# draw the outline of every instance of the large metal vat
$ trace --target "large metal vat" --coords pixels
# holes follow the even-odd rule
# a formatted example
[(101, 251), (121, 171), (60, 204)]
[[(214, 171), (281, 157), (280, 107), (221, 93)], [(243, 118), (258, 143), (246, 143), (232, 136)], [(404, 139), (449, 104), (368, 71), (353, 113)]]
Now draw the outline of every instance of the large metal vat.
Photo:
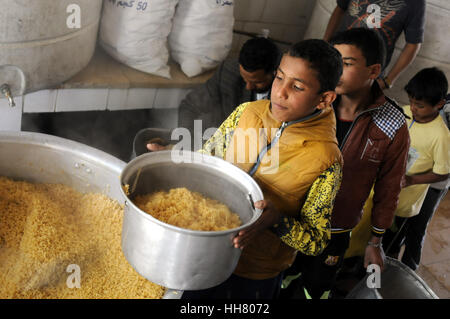
[[(102, 0), (35, 0), (31, 1), (25, 0), (0, 0), (0, 59), (0, 65), (9, 64), (18, 66), (24, 71), (27, 79), (27, 92), (52, 87), (70, 78), (86, 66), (94, 53), (101, 11)], [(9, 83), (15, 97), (19, 91), (19, 84)], [(0, 81), (5, 79), (8, 75), (1, 74)]]
[[(125, 209), (122, 234), (122, 249), (126, 258), (138, 273), (153, 282), (172, 289), (187, 290), (198, 290), (213, 287), (224, 281), (234, 272), (242, 250), (233, 247), (232, 240), (239, 231), (255, 222), (260, 217), (261, 211), (254, 209), (253, 202), (263, 199), (263, 194), (257, 183), (245, 172), (230, 163), (215, 157), (187, 151), (162, 151), (142, 155), (131, 161), (123, 171), (120, 179), (122, 184), (130, 186), (131, 193), (125, 205)], [(139, 209), (132, 201), (135, 195), (151, 193), (162, 190), (166, 191), (179, 187), (183, 187), (226, 204), (231, 210), (239, 215), (242, 221), (242, 226), (224, 231), (197, 231), (185, 229), (164, 223)]]
[(69, 186), (81, 192), (101, 192), (123, 204), (124, 200), (120, 192), (119, 177), (125, 163), (108, 154), (96, 149), (80, 143), (50, 135), (26, 132), (0, 132), (0, 175), (15, 179), (45, 183), (61, 183)]
[[(25, 180), (30, 182), (53, 183), (61, 183), (69, 186), (81, 192), (99, 192), (105, 194), (123, 204), (124, 198), (121, 192), (119, 180), (120, 174), (126, 163), (104, 152), (80, 143), (50, 135), (26, 132), (0, 132), (0, 175), (19, 180)], [(168, 299), (180, 298), (181, 294), (175, 291), (169, 290), (164, 297)]]

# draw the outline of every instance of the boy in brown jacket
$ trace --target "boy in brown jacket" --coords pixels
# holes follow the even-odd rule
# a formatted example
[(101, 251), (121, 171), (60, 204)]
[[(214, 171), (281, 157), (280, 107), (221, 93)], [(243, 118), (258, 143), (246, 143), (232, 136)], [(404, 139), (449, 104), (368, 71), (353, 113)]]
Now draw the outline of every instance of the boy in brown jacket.
[(381, 239), (385, 231), (391, 225), (397, 205), (402, 179), (405, 172), (407, 156), (410, 142), (404, 114), (397, 104), (385, 96), (376, 81), (381, 71), (385, 57), (384, 43), (374, 30), (359, 28), (345, 31), (336, 35), (330, 42), (342, 55), (344, 66), (343, 74), (336, 88), (337, 98), (333, 104), (337, 122), (336, 134), (344, 159), (343, 179), (334, 204), (331, 224), (332, 230), (330, 243), (321, 255), (315, 256), (298, 255), (293, 268), (286, 275), (302, 272), (302, 280), (297, 280), (293, 286), (282, 294), (292, 297), (292, 290), (301, 283), (307, 295), (313, 298), (327, 297), (334, 283), (337, 272), (342, 265), (343, 258), (349, 243), (350, 233), (360, 220), (364, 204), (374, 186), (374, 204), (372, 212), (372, 236), (367, 245), (365, 253), (365, 268), (370, 264), (376, 264), (383, 268), (384, 254), (381, 245)]

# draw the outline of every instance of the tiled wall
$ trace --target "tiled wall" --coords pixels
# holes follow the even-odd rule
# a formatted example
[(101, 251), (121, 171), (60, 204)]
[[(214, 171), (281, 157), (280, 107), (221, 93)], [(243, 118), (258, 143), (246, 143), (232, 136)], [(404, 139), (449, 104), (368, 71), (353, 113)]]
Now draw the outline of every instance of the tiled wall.
[(176, 108), (184, 97), (191, 90), (176, 88), (144, 88), (112, 89), (105, 88), (103, 89), (71, 89), (49, 90), (43, 90), (27, 94), (25, 96), (24, 113), (50, 112), (81, 111), (106, 110), (146, 109), (149, 108)]
[[(274, 39), (292, 43), (302, 40), (308, 25), (310, 17), (316, 1), (312, 0), (236, 0), (234, 9), (235, 23), (234, 30), (256, 33), (260, 33), (262, 29), (270, 29), (269, 37)], [(242, 45), (249, 37), (242, 35), (234, 34), (232, 51), (231, 54), (236, 55), (239, 51)], [(286, 48), (286, 45), (281, 45), (281, 48)]]
[(19, 131), (21, 127), (22, 113), (22, 97), (14, 97), (14, 101), (16, 105), (15, 107), (10, 107), (7, 98), (0, 98), (0, 131)]

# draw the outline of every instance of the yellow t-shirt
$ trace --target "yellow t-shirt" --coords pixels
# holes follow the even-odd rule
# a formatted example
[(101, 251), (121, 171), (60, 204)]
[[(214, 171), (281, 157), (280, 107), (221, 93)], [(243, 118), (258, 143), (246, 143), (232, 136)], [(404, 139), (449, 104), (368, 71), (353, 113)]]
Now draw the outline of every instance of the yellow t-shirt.
[[(413, 121), (412, 115), (409, 105), (402, 108), (411, 119), (407, 119), (411, 143), (410, 148), (410, 154), (416, 154), (416, 158), (409, 163), (406, 175), (410, 176), (431, 171), (437, 174), (444, 175), (450, 173), (450, 135), (449, 130), (440, 116), (437, 116), (433, 121), (426, 123), (420, 123)], [(402, 217), (411, 217), (418, 214), (424, 200), (429, 184), (419, 184), (403, 188), (400, 194), (396, 215)]]

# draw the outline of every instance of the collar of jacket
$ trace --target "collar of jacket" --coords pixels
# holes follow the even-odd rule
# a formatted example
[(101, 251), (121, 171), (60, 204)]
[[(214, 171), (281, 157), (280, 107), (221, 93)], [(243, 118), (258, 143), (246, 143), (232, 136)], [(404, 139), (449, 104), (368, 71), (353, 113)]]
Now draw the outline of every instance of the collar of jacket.
[[(329, 107), (323, 110), (314, 112), (314, 113), (303, 118), (293, 121), (285, 122), (285, 126), (279, 134), (284, 137), (278, 142), (285, 146), (290, 147), (297, 147), (298, 145), (302, 145), (306, 142), (317, 141), (322, 141), (332, 142), (337, 144), (336, 133), (336, 122), (332, 108)], [(276, 128), (278, 133), (283, 124), (283, 123), (274, 118), (271, 111), (270, 104), (268, 102), (268, 107), (260, 116), (265, 128)], [(275, 135), (270, 137), (270, 141), (275, 138)]]
[[(376, 81), (375, 80), (371, 88), (372, 100), (370, 105), (357, 113), (355, 120), (360, 114), (364, 113), (369, 112), (376, 110), (384, 104), (387, 100), (387, 99), (383, 92)], [(337, 97), (333, 103), (333, 108), (337, 115), (337, 108), (339, 105), (342, 97), (341, 95), (337, 95)], [(388, 101), (392, 103), (391, 99)]]
[(315, 112), (301, 119), (296, 120), (287, 122), (282, 122), (281, 126), (278, 129), (272, 139), (270, 143), (263, 148), (260, 152), (257, 157), (257, 161), (256, 162), (250, 170), (248, 174), (252, 177), (260, 165), (261, 164), (261, 160), (264, 156), (272, 147), (278, 143), (278, 141), (283, 133), (284, 130), (289, 126), (304, 122), (314, 118), (318, 116), (322, 113), (322, 110), (316, 110)]

